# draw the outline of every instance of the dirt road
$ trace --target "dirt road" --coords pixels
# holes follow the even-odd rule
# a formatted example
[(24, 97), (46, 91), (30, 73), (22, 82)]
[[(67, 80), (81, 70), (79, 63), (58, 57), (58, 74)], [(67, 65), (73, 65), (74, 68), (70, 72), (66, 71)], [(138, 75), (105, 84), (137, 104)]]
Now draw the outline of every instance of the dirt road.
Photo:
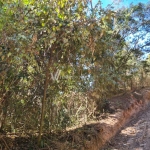
[(132, 119), (112, 140), (108, 143), (106, 147), (101, 150), (150, 150), (150, 106), (145, 110), (141, 111), (136, 117), (132, 118)]

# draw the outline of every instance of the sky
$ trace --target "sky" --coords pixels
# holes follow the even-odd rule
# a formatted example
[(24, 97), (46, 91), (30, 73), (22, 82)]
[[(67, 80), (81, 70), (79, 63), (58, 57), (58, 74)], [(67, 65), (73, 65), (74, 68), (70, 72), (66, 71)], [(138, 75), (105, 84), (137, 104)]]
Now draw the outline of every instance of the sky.
[[(123, 7), (121, 6), (128, 7), (131, 3), (136, 4), (140, 2), (145, 3), (150, 2), (150, 0), (101, 0), (103, 8), (104, 7), (105, 7), (109, 4), (110, 4), (114, 3), (116, 6), (117, 7), (121, 7), (119, 6)], [(98, 0), (92, 0), (94, 5), (95, 4), (96, 4)]]
[[(150, 3), (150, 0), (100, 0), (102, 3), (102, 7), (105, 8), (106, 8), (108, 4), (115, 4), (115, 7), (113, 7), (117, 9), (119, 8), (126, 7), (130, 7), (128, 6), (132, 3), (133, 4), (137, 4), (141, 2), (142, 3), (146, 3), (144, 4), (149, 3)], [(99, 1), (97, 0), (92, 0), (93, 4), (94, 5)], [(144, 55), (144, 58), (146, 58), (148, 54), (148, 53)]]

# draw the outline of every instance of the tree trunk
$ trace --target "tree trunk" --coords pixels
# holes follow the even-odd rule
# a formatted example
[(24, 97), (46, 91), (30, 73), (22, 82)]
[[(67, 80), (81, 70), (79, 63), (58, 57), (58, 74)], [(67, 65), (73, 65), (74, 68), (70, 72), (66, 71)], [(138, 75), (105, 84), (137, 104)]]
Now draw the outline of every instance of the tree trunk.
[(49, 62), (46, 68), (45, 78), (44, 85), (44, 89), (42, 103), (41, 117), (40, 121), (40, 125), (38, 139), (38, 145), (40, 145), (42, 132), (44, 123), (45, 110), (46, 100), (46, 96), (49, 80), (49, 74), (50, 60), (49, 61)]
[(130, 89), (133, 90), (133, 82), (131, 77), (130, 82)]

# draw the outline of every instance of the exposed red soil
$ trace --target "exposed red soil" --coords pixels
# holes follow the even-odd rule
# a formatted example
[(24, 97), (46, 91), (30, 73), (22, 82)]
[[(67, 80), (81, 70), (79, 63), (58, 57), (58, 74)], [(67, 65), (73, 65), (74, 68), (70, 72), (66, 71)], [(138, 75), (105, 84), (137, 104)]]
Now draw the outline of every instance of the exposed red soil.
[[(91, 141), (85, 145), (84, 150), (97, 150), (102, 149), (103, 145), (116, 135), (124, 125), (130, 121), (131, 117), (138, 114), (142, 109), (146, 109), (150, 103), (150, 88), (143, 88), (143, 89), (130, 92), (127, 93), (123, 95), (117, 96), (109, 100), (111, 104), (111, 108), (116, 110), (117, 111), (113, 114), (109, 114), (108, 118), (101, 120), (99, 122), (96, 126), (96, 128), (99, 128), (101, 132), (98, 134), (98, 138), (95, 140)], [(119, 149), (117, 150), (121, 150), (123, 149)]]
[(139, 116), (132, 117), (131, 121), (124, 127), (120, 130), (120, 131), (112, 140), (108, 142), (104, 148), (101, 150), (149, 150), (150, 148), (150, 112), (150, 104), (147, 108), (147, 109), (142, 110), (138, 115)]

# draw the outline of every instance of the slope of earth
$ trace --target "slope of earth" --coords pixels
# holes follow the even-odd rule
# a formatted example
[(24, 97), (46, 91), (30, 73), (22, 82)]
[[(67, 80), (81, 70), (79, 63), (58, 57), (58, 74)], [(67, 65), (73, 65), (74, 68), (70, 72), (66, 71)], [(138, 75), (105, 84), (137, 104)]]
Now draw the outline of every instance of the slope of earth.
[(107, 145), (103, 150), (150, 150), (150, 106), (145, 110), (141, 111), (136, 118), (133, 117), (131, 121), (113, 138)]

